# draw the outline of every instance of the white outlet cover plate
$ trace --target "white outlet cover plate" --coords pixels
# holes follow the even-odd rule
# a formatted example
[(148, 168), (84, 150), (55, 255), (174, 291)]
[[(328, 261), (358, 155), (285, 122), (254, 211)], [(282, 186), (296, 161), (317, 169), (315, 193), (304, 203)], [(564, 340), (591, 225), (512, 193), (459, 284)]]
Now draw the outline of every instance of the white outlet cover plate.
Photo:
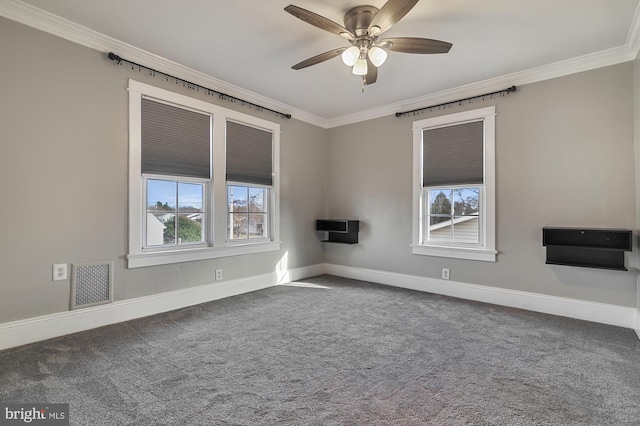
[(67, 278), (67, 264), (53, 264), (53, 270), (52, 268), (53, 277), (53, 281), (57, 281), (66, 280)]
[(443, 268), (442, 271), (442, 279), (448, 280), (449, 278), (450, 272), (448, 268)]

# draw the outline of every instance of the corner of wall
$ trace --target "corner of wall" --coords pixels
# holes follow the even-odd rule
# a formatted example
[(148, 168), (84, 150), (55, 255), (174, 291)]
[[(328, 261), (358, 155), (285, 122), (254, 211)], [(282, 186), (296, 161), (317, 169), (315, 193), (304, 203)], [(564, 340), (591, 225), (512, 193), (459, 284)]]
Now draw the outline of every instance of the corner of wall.
[(634, 121), (634, 146), (635, 168), (635, 183), (636, 189), (635, 193), (636, 199), (636, 236), (634, 239), (634, 246), (636, 265), (636, 295), (637, 299), (636, 306), (636, 323), (635, 328), (640, 339), (640, 245), (638, 241), (638, 237), (637, 231), (640, 227), (640, 53), (635, 57), (633, 73), (634, 82), (633, 86), (634, 90), (634, 109), (633, 113)]

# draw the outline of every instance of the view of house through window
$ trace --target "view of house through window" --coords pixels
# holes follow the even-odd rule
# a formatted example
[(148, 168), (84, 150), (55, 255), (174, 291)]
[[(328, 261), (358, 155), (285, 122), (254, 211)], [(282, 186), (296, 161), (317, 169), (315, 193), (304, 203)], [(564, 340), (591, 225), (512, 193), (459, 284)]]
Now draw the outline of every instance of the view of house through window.
[(441, 241), (478, 244), (480, 240), (479, 233), (480, 193), (481, 187), (457, 187), (453, 188), (445, 188), (427, 189), (425, 199), (428, 203), (427, 209), (429, 218), (428, 224), (425, 228), (427, 234), (424, 240), (431, 241)]
[(156, 246), (205, 242), (204, 223), (204, 193), (205, 185), (201, 183), (191, 183), (174, 180), (146, 179), (147, 193), (146, 246)]
[(268, 236), (267, 231), (267, 210), (268, 190), (267, 188), (236, 185), (228, 185), (228, 236), (229, 240), (238, 240), (256, 238), (265, 238)]

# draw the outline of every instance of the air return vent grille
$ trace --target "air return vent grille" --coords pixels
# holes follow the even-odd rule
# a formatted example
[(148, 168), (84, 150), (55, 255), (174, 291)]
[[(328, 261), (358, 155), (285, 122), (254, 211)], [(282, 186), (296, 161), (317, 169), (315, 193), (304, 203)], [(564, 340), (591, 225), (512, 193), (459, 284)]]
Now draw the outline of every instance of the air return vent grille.
[(113, 262), (88, 262), (86, 263), (76, 263), (72, 264), (71, 288), (71, 309), (82, 308), (112, 302), (113, 298)]

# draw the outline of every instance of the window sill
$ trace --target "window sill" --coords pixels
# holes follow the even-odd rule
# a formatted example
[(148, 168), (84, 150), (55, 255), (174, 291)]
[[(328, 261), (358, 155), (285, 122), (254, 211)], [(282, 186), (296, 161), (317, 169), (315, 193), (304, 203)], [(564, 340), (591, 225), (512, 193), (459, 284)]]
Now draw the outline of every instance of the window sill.
[(497, 251), (493, 250), (479, 249), (475, 248), (459, 247), (433, 246), (419, 245), (414, 245), (412, 248), (412, 254), (417, 255), (431, 256), (481, 261), (495, 262), (496, 260)]
[(186, 249), (158, 252), (127, 254), (127, 263), (129, 269), (143, 267), (169, 264), (201, 260), (267, 252), (280, 250), (280, 242), (237, 244), (220, 247), (213, 247)]

